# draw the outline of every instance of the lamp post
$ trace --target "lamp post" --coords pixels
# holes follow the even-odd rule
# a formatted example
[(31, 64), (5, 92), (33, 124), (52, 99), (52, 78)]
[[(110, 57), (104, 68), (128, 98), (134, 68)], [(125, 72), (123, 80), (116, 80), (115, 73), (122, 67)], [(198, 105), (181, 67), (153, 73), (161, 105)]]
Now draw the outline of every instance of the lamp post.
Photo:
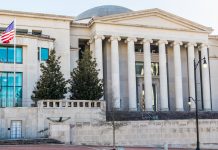
[(197, 92), (197, 88), (196, 75), (196, 71), (199, 64), (203, 61), (203, 68), (206, 68), (207, 66), (206, 58), (204, 57), (203, 59), (199, 59), (197, 63), (195, 59), (194, 60), (194, 72), (195, 88), (195, 100), (193, 97), (189, 97), (189, 99), (188, 104), (191, 105), (191, 101), (192, 99), (195, 103), (196, 113), (196, 135), (197, 137), (196, 150), (200, 150), (199, 135), (199, 130), (198, 115), (198, 107)]

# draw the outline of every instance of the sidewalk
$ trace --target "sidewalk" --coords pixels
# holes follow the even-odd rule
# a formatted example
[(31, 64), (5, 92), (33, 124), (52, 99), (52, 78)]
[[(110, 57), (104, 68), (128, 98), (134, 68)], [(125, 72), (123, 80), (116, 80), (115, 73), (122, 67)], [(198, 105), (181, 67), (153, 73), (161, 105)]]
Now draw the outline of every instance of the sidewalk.
[[(112, 150), (112, 147), (102, 147), (86, 146), (79, 146), (63, 145), (0, 145), (0, 150)], [(124, 147), (119, 147), (115, 150), (163, 150), (163, 148), (146, 148), (128, 147), (122, 148)], [(192, 150), (190, 149), (171, 149), (171, 148), (167, 150)]]

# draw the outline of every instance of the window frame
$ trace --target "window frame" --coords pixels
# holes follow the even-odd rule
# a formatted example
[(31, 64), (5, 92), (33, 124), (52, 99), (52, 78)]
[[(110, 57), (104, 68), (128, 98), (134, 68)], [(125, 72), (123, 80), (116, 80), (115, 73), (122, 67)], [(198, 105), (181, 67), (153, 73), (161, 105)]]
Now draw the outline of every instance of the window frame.
[[(42, 47), (38, 47), (38, 60), (44, 62), (46, 62), (49, 58), (50, 49), (48, 48)], [(44, 59), (42, 59), (42, 49), (46, 50), (45, 49), (48, 51), (48, 55), (46, 60)]]
[[(13, 60), (13, 61), (9, 61), (9, 54), (8, 56), (9, 53), (8, 52), (11, 47), (13, 50), (13, 54), (14, 54), (14, 47), (12, 46), (6, 46), (0, 45), (0, 48), (6, 48), (6, 61), (2, 61), (0, 58), (0, 63), (2, 63), (13, 64), (14, 62), (14, 59)], [(17, 62), (17, 58), (17, 56), (16, 57), (15, 55), (16, 59), (15, 57), (15, 63), (18, 64), (23, 64), (23, 47), (19, 46), (17, 46), (16, 49), (16, 54), (17, 55), (17, 50), (19, 47), (21, 50), (21, 62)], [(13, 57), (15, 56), (13, 55)]]
[[(8, 71), (10, 72), (6, 71), (0, 71), (0, 86), (1, 88), (0, 93), (0, 97), (2, 93), (1, 93), (3, 88), (6, 88), (6, 95), (5, 106), (3, 103), (3, 98), (1, 97), (0, 105), (0, 109), (2, 107), (11, 107), (10, 105), (9, 101), (10, 102), (8, 99), (9, 88), (14, 88), (14, 77), (13, 80), (13, 85), (10, 85), (8, 81), (9, 81), (9, 77), (8, 79), (9, 74), (13, 74), (14, 72)], [(23, 93), (23, 72), (15, 72), (15, 77), (15, 79), (17, 74), (21, 74), (21, 85), (17, 85), (17, 81), (15, 84), (15, 92), (18, 92), (16, 90), (18, 89), (16, 88), (21, 88), (22, 94), (21, 92), (21, 97), (18, 97), (22, 100), (18, 101), (18, 98), (16, 98), (16, 102), (15, 104), (17, 103), (17, 106), (22, 107)], [(3, 83), (2, 78), (3, 80), (2, 75), (2, 74), (6, 74), (7, 83), (5, 84), (1, 84)], [(16, 105), (15, 106), (11, 106), (13, 107), (16, 107)]]
[[(158, 64), (158, 69), (157, 67), (158, 71), (158, 75), (153, 75), (152, 73), (152, 77), (159, 77), (160, 71), (159, 62), (151, 62), (151, 70), (152, 68), (152, 64), (155, 64), (153, 65)], [(136, 61), (135, 63), (135, 67), (136, 69), (137, 64), (141, 66), (142, 66), (143, 70), (144, 68), (144, 62), (142, 61)], [(135, 69), (136, 73), (135, 71), (136, 75), (136, 77), (142, 77), (145, 76), (140, 74), (142, 73), (138, 74), (137, 75), (137, 70)]]

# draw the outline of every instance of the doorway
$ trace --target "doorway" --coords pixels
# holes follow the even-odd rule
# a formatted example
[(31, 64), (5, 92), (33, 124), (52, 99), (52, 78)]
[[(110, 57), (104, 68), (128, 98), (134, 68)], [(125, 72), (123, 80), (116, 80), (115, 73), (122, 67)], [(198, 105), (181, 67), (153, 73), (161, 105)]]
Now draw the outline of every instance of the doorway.
[(12, 139), (16, 139), (21, 138), (22, 134), (22, 121), (18, 120), (15, 120), (11, 121), (11, 131), (10, 129), (11, 133), (11, 137)]
[[(144, 93), (145, 95), (144, 90), (144, 78), (142, 77), (137, 77), (136, 81), (137, 83), (137, 100), (138, 110), (141, 111), (146, 111), (145, 108)], [(152, 103), (153, 111), (157, 111), (158, 109), (158, 92), (157, 87), (158, 89), (158, 84), (155, 82), (153, 82), (152, 85)]]

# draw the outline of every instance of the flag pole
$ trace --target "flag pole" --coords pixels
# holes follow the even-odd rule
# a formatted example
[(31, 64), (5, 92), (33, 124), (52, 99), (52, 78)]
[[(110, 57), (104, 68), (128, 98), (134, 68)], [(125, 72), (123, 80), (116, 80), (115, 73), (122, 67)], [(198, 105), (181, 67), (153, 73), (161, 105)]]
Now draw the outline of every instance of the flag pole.
[(15, 104), (16, 100), (16, 87), (15, 89), (16, 85), (16, 17), (14, 20), (14, 32), (15, 32), (14, 36), (15, 34), (14, 39), (14, 67), (13, 65), (14, 69), (14, 80), (13, 95), (13, 107), (15, 107), (16, 102)]

